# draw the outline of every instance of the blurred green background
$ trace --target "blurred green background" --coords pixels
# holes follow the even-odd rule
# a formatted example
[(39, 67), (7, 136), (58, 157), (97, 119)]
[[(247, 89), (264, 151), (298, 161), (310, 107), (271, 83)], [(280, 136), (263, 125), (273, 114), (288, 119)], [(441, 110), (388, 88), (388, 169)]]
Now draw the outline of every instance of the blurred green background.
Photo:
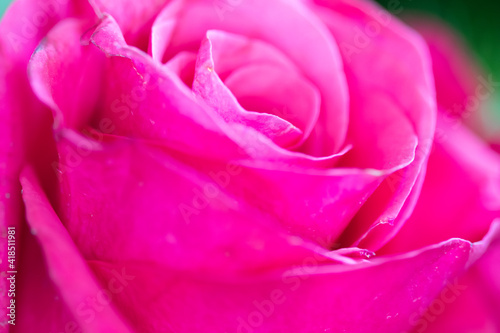
[[(485, 71), (485, 73), (492, 74), (496, 82), (500, 79), (500, 1), (491, 0), (381, 0), (375, 0), (387, 8), (400, 8), (402, 9), (398, 16), (402, 17), (417, 12), (422, 12), (441, 19), (446, 22), (460, 34)], [(483, 123), (494, 137), (500, 130), (500, 93), (496, 91), (492, 99), (488, 100), (487, 112), (483, 114)]]
[(0, 0), (0, 12), (3, 16), (3, 14), (11, 0)]
[(460, 32), (485, 69), (493, 74), (498, 80), (500, 76), (500, 2), (493, 0), (387, 0), (376, 0), (381, 4), (386, 7), (392, 3), (399, 3), (402, 9), (401, 14), (403, 17), (415, 10), (430, 13), (444, 20), (453, 27)]

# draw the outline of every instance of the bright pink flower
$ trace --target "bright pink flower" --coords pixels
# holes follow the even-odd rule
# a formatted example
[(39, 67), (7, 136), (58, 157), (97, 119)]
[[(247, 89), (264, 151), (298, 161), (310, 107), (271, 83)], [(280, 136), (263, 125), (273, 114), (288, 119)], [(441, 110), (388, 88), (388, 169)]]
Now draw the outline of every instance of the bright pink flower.
[[(400, 232), (381, 252), (406, 251), (454, 237), (475, 241), (481, 239), (490, 226), (491, 220), (498, 217), (500, 209), (500, 177), (499, 156), (478, 136), (488, 137), (488, 131), (479, 120), (487, 117), (487, 107), (500, 83), (479, 69), (464, 46), (448, 27), (427, 17), (410, 17), (411, 24), (422, 34), (429, 46), (432, 58), (439, 110), (434, 147), (430, 155), (427, 174), (419, 201), (411, 217)], [(498, 332), (500, 328), (498, 312), (500, 305), (500, 271), (498, 267), (500, 260), (500, 242), (496, 241), (485, 256), (455, 283), (463, 289), (453, 301), (446, 289), (432, 302), (429, 308), (422, 311), (423, 316), (415, 320), (414, 332)]]
[[(2, 133), (2, 227), (17, 226), (17, 250), (16, 324), (12, 332), (400, 332), (420, 329), (425, 309), (447, 290), (459, 299), (463, 286), (456, 280), (477, 261), (493, 289), (499, 280), (491, 265), (500, 233), (500, 201), (500, 157), (461, 125), (458, 129), (438, 119), (438, 127), (446, 136), (434, 138), (439, 102), (454, 98), (455, 91), (434, 87), (434, 74), (438, 82), (460, 82), (449, 72), (433, 73), (425, 41), (415, 32), (377, 6), (367, 1), (228, 0), (123, 1), (98, 0), (86, 2), (19, 0), (12, 5), (0, 24), (1, 73)], [(7, 269), (7, 238), (1, 244), (2, 264)], [(479, 303), (477, 321), (485, 316), (486, 303)]]

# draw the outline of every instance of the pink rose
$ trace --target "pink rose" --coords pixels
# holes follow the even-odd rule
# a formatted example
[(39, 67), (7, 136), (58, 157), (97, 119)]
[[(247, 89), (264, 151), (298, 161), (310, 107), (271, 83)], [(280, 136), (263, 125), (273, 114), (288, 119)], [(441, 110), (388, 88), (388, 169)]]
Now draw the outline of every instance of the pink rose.
[(436, 325), (448, 325), (462, 315), (470, 297), (478, 304), (470, 319), (495, 331), (494, 304), (500, 297), (483, 300), (481, 292), (499, 292), (500, 271), (491, 263), (498, 258), (500, 218), (500, 157), (464, 126), (441, 121), (445, 101), (456, 97), (440, 84), (457, 80), (453, 71), (433, 73), (428, 46), (417, 33), (374, 4), (366, 1), (232, 0), (116, 1), (16, 0), (1, 21), (1, 80), (2, 208), (2, 269), (9, 275), (0, 282), (7, 295), (2, 301), (3, 327), (22, 332), (420, 332)]
[[(491, 118), (488, 114), (488, 105), (500, 88), (500, 83), (490, 74), (484, 73), (475, 63), (463, 43), (454, 33), (440, 23), (425, 17), (411, 17), (410, 21), (426, 40), (432, 57), (439, 109), (434, 146), (429, 159), (428, 170), (419, 201), (411, 217), (397, 235), (384, 249), (389, 253), (393, 250), (404, 251), (454, 237), (478, 241), (490, 227), (492, 219), (498, 218), (500, 173), (497, 155), (472, 131), (475, 131), (490, 143), (495, 141), (481, 120)], [(422, 316), (414, 320), (414, 332), (500, 332), (500, 270), (498, 264), (500, 260), (500, 244), (497, 240), (490, 247), (484, 257), (438, 296), (427, 309), (418, 311)]]

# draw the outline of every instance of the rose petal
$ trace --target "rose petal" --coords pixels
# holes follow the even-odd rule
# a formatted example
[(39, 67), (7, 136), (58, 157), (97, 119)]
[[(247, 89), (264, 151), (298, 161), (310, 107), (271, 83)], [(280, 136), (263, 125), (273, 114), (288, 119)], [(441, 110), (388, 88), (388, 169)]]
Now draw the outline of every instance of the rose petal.
[(416, 317), (414, 321), (414, 329), (411, 333), (421, 332), (432, 333), (445, 332), (468, 333), (493, 333), (498, 332), (496, 308), (488, 306), (488, 300), (480, 289), (480, 285), (467, 274), (467, 276), (459, 279), (449, 287), (444, 289), (442, 293), (433, 301), (433, 306), (421, 312), (423, 316), (420, 318)]
[[(84, 42), (89, 40), (97, 45), (80, 45), (79, 24), (75, 21), (63, 21), (51, 31), (47, 40), (39, 49), (30, 63), (31, 83), (39, 98), (52, 108), (58, 118), (56, 129), (73, 128), (80, 130), (91, 122), (104, 133), (122, 134), (147, 138), (171, 138), (183, 145), (205, 153), (211, 152), (198, 144), (203, 141), (220, 148), (224, 145), (229, 148), (220, 151), (232, 150), (236, 151), (238, 147), (215, 131), (220, 131), (201, 106), (189, 95), (186, 87), (170, 73), (152, 65), (147, 56), (134, 48), (124, 49), (123, 53), (137, 52), (136, 58), (145, 62), (135, 65), (131, 59), (111, 55), (122, 51), (116, 49), (116, 45), (124, 44), (124, 39), (115, 22), (110, 18), (100, 25), (96, 34), (92, 29), (88, 35), (83, 37)], [(84, 83), (75, 86), (74, 80), (78, 80), (86, 68), (90, 73)], [(101, 67), (99, 62), (94, 63), (95, 59), (101, 60), (106, 55), (111, 56)], [(198, 140), (190, 134), (185, 133), (191, 128), (193, 133), (198, 133), (203, 139)], [(139, 65), (148, 69), (142, 76), (136, 69)], [(57, 75), (62, 68), (68, 75)], [(84, 103), (75, 103), (80, 96)], [(188, 134), (189, 140), (185, 139)], [(196, 149), (194, 143), (198, 145)]]
[[(287, 61), (285, 57), (272, 47), (261, 42), (250, 40), (246, 38), (216, 31), (209, 31), (206, 38), (202, 43), (198, 56), (193, 87), (193, 91), (209, 105), (214, 108), (217, 112), (226, 122), (242, 124), (253, 128), (257, 131), (263, 133), (279, 146), (288, 147), (298, 144), (300, 139), (306, 134), (281, 117), (273, 115), (270, 109), (268, 112), (250, 109), (245, 110), (241, 107), (241, 102), (236, 100), (234, 95), (222, 81), (223, 79), (228, 80), (239, 66), (254, 62), (260, 62), (277, 63), (271, 68), (282, 67), (289, 71), (295, 71), (294, 66)], [(317, 109), (312, 114), (319, 112), (319, 103), (316, 89), (304, 84), (310, 90), (305, 90), (306, 96), (313, 100), (312, 110)], [(239, 53), (238, 57), (233, 57), (229, 64), (221, 58), (222, 53), (226, 57), (230, 57), (230, 53)], [(261, 94), (249, 80), (245, 80), (245, 85), (250, 86), (256, 95)], [(266, 71), (266, 76), (260, 79), (268, 78), (273, 74)], [(248, 53), (248, 58), (242, 55)], [(224, 52), (227, 48), (229, 52)]]
[(500, 329), (500, 319), (497, 314), (500, 306), (500, 271), (498, 265), (500, 258), (500, 244), (498, 240), (491, 244), (486, 253), (470, 268), (466, 274), (457, 281), (456, 285), (452, 285), (441, 292), (438, 298), (434, 301), (435, 305), (429, 308), (420, 320), (415, 322), (415, 332), (446, 332), (469, 333), (474, 332), (495, 333)]
[[(131, 264), (127, 267), (137, 278), (132, 282), (131, 289), (135, 289), (135, 293), (124, 291), (119, 301), (127, 303), (124, 312), (136, 315), (135, 330), (142, 331), (168, 329), (173, 331), (186, 332), (198, 330), (240, 332), (282, 332), (293, 327), (295, 332), (321, 332), (333, 329), (350, 332), (401, 332), (413, 326), (411, 320), (420, 309), (428, 306), (447, 284), (453, 283), (465, 266), (472, 262), (469, 258), (469, 251), (476, 246), (464, 241), (456, 239), (398, 257), (376, 259), (371, 262), (352, 265), (322, 266), (313, 256), (304, 258), (303, 264), (295, 269), (274, 271), (249, 281), (230, 283), (197, 278), (197, 276), (153, 266), (144, 267)], [(108, 272), (114, 266), (96, 263), (93, 267), (105, 279), (110, 276)], [(345, 290), (350, 291), (350, 296), (346, 297)]]
[[(302, 131), (302, 139), (293, 146), (298, 146), (307, 139), (316, 124), (320, 111), (320, 99), (319, 94), (315, 88), (302, 77), (289, 71), (284, 71), (275, 67), (263, 65), (256, 65), (252, 66), (247, 66), (233, 72), (224, 82), (245, 109), (273, 114), (293, 124)], [(288, 99), (287, 105), (283, 105), (282, 102)]]
[(494, 148), (500, 143), (500, 125), (498, 117), (495, 111), (498, 107), (495, 98), (496, 91), (500, 85), (499, 81), (490, 74), (486, 74), (480, 67), (476, 58), (467, 48), (465, 42), (461, 40), (460, 36), (444, 23), (434, 19), (420, 15), (410, 15), (406, 19), (425, 39), (428, 45), (432, 59), (434, 76), (436, 84), (436, 96), (439, 107), (438, 117), (447, 123), (465, 124), (471, 128), (486, 141), (491, 143)]
[[(101, 89), (102, 74), (105, 58), (103, 54), (93, 46), (81, 45), (80, 38), (88, 27), (86, 23), (75, 19), (67, 19), (60, 22), (49, 32), (32, 57), (29, 64), (30, 83), (38, 98), (54, 111), (55, 127), (68, 127), (80, 129), (86, 125), (93, 116), (94, 110), (98, 101)], [(71, 88), (71, 94), (67, 93)]]
[(458, 237), (473, 241), (480, 239), (488, 229), (492, 220), (500, 215), (500, 157), (483, 142), (467, 129), (462, 126), (457, 127), (446, 122), (438, 121), (438, 128), (443, 135), (437, 138), (434, 149), (430, 156), (427, 174), (420, 197), (412, 215), (405, 225), (387, 246), (382, 250), (386, 253), (395, 251), (402, 252), (418, 248), (454, 237)]
[[(178, 150), (188, 151), (192, 154), (214, 158), (238, 159), (247, 155), (257, 159), (285, 161), (294, 165), (323, 168), (332, 166), (338, 158), (346, 152), (348, 148), (336, 154), (318, 158), (280, 148), (265, 136), (246, 126), (229, 125), (210, 108), (203, 104), (198, 103), (193, 99), (192, 94), (178, 79), (164, 68), (149, 59), (147, 55), (126, 44), (118, 27), (111, 17), (106, 17), (95, 31), (90, 32), (90, 40), (110, 58), (106, 67), (107, 80), (103, 85), (103, 101), (96, 119), (95, 127), (106, 133), (111, 131), (105, 128), (112, 124), (113, 134), (157, 140)], [(103, 121), (108, 122), (106, 126), (101, 126)]]
[[(65, 225), (86, 259), (113, 261), (150, 261), (178, 270), (195, 269), (207, 271), (207, 277), (222, 270), (228, 275), (260, 269), (264, 266), (281, 266), (294, 261), (298, 254), (310, 252), (304, 242), (296, 239), (280, 228), (274, 217), (251, 206), (240, 199), (224, 192), (224, 186), (218, 184), (205, 173), (200, 173), (191, 167), (174, 159), (159, 148), (142, 143), (117, 137), (109, 137), (99, 145), (72, 132), (66, 131), (61, 134), (59, 145), (60, 160), (59, 165), (63, 190), (62, 197), (61, 215)], [(238, 177), (241, 172), (241, 166), (219, 163), (219, 168), (229, 177)], [(197, 160), (191, 157), (191, 164), (197, 165)], [(86, 151), (80, 156), (79, 151)], [(124, 206), (132, 208), (124, 210)]]
[[(411, 327), (410, 316), (428, 306), (448, 281), (452, 281), (467, 267), (483, 255), (491, 241), (500, 235), (500, 225), (496, 224), (482, 241), (474, 244), (460, 239), (454, 239), (398, 256), (376, 257), (368, 262), (343, 260), (344, 265), (334, 262), (321, 248), (283, 233), (274, 217), (246, 205), (249, 201), (221, 192), (226, 186), (169, 157), (159, 147), (151, 147), (140, 142), (109, 137), (99, 145), (65, 130), (59, 143), (64, 204), (60, 213), (70, 233), (86, 258), (92, 260), (92, 268), (103, 281), (108, 281), (112, 270), (122, 266), (135, 278), (118, 298), (117, 302), (123, 314), (132, 320), (135, 330), (142, 331), (155, 330), (192, 331), (203, 328), (209, 331), (245, 329), (244, 325), (257, 326), (264, 331), (280, 330), (284, 327), (294, 327), (300, 332), (315, 332), (334, 327), (351, 332), (399, 332)], [(228, 175), (231, 169), (230, 183), (241, 177), (250, 181), (249, 174), (235, 172), (235, 166), (220, 165)], [(75, 159), (77, 147), (87, 147), (88, 155)], [(345, 298), (345, 290), (350, 290), (352, 297)], [(267, 299), (275, 300), (271, 310)], [(125, 211), (121, 209), (124, 205), (134, 209)], [(105, 181), (109, 186), (98, 186)]]
[[(176, 20), (176, 31), (169, 39), (169, 44), (164, 57), (170, 58), (181, 50), (197, 50), (207, 30), (217, 29), (265, 41), (279, 49), (290, 58), (308, 79), (317, 87), (321, 94), (321, 113), (313, 134), (304, 151), (315, 156), (326, 156), (336, 153), (343, 146), (348, 123), (347, 100), (345, 80), (336, 44), (324, 27), (311, 13), (298, 2), (276, 1), (271, 2), (258, 0), (250, 2), (242, 2), (236, 6), (225, 7), (218, 2), (192, 1), (175, 1), (166, 6), (155, 25), (164, 20)], [(301, 34), (290, 34), (290, 31), (301, 31)]]
[(427, 43), (432, 60), (432, 65), (435, 81), (437, 102), (440, 108), (451, 116), (462, 116), (464, 112), (472, 112), (476, 110), (466, 110), (468, 99), (474, 97), (478, 97), (477, 92), (482, 93), (482, 90), (477, 90), (479, 83), (477, 79), (481, 73), (480, 69), (476, 66), (475, 62), (456, 33), (454, 33), (443, 24), (429, 18), (409, 16), (408, 23), (420, 33)]
[(171, 59), (165, 65), (167, 68), (179, 76), (180, 79), (190, 88), (192, 88), (194, 77), (195, 66), (197, 57), (195, 53), (191, 52), (181, 52)]
[[(180, 160), (192, 166), (193, 160), (200, 159), (196, 168), (208, 175), (212, 170), (207, 168), (213, 166), (210, 161), (240, 161), (248, 166), (248, 178), (241, 177), (242, 181), (234, 181), (228, 190), (243, 198), (250, 196), (252, 201), (278, 217), (280, 222), (295, 234), (302, 235), (324, 246), (329, 247), (351, 218), (385, 176), (387, 171), (349, 169), (323, 170), (345, 152), (325, 158), (311, 158), (300, 153), (283, 150), (276, 150), (275, 146), (250, 128), (241, 126), (230, 127), (224, 122), (213, 117), (211, 110), (193, 100), (186, 87), (174, 76), (155, 65), (141, 52), (125, 46), (117, 27), (111, 18), (106, 18), (90, 39), (109, 56), (105, 72), (109, 77), (102, 87), (103, 104), (95, 109), (100, 113), (92, 115), (93, 122), (100, 132), (82, 129), (82, 133), (102, 142), (106, 133), (149, 139), (163, 147)], [(74, 162), (86, 156), (88, 147), (76, 147), (72, 157)], [(50, 91), (52, 82), (46, 79), (36, 82)], [(59, 84), (60, 96), (65, 96), (70, 85)], [(62, 121), (57, 135), (61, 136), (67, 126)], [(296, 196), (307, 193), (305, 200), (297, 204)], [(264, 190), (262, 184), (270, 184), (276, 191)], [(51, 43), (46, 43), (38, 52), (43, 52)], [(231, 135), (231, 140), (223, 134)], [(318, 202), (317, 197), (325, 198)], [(67, 45), (74, 45), (68, 40)], [(216, 163), (215, 168), (221, 167)]]
[[(382, 151), (393, 152), (392, 157), (400, 166), (405, 164), (398, 161), (406, 159), (414, 141), (411, 136), (416, 135), (418, 142), (413, 162), (393, 176), (387, 178), (354, 219), (340, 241), (344, 245), (376, 250), (393, 237), (409, 217), (418, 196), (434, 132), (436, 113), (434, 90), (430, 61), (424, 42), (416, 34), (373, 3), (362, 1), (318, 0), (316, 10), (325, 22), (338, 42), (343, 56), (349, 89), (353, 102), (350, 112), (352, 121), (349, 130), (349, 137), (361, 146), (355, 149), (361, 149), (369, 155), (373, 145), (372, 141), (367, 142), (367, 131), (373, 130), (371, 137), (389, 138), (395, 134), (398, 141), (392, 146), (389, 140), (383, 141)], [(398, 118), (406, 118), (413, 131), (406, 130), (406, 134), (400, 124), (395, 125)], [(395, 121), (386, 125), (381, 120), (387, 117)], [(368, 128), (372, 123), (378, 125), (372, 129)], [(364, 118), (371, 119), (370, 123), (363, 122)], [(400, 117), (394, 116), (395, 112), (399, 113)]]
[[(39, 184), (33, 171), (25, 168), (20, 179), (23, 189), (23, 198), (25, 202), (27, 218), (29, 225), (36, 236), (43, 250), (50, 279), (59, 292), (63, 301), (75, 320), (83, 331), (102, 332), (131, 332), (126, 323), (122, 320), (111, 306), (103, 306), (92, 309), (88, 299), (98, 297), (102, 291), (76, 247), (45, 196)], [(67, 323), (61, 322), (64, 318), (57, 318), (61, 326), (67, 328)], [(93, 312), (93, 316), (86, 316), (88, 311)]]
[[(8, 239), (7, 228), (10, 227), (20, 228), (22, 220), (22, 207), (20, 193), (20, 186), (17, 179), (19, 171), (22, 166), (25, 156), (23, 144), (23, 133), (17, 129), (21, 128), (21, 120), (19, 113), (21, 105), (12, 100), (11, 89), (6, 83), (15, 82), (10, 69), (10, 62), (6, 61), (1, 56), (0, 65), (0, 110), (0, 158), (0, 230), (1, 234), (0, 239), (0, 268), (2, 272), (9, 271), (8, 266)], [(8, 320), (6, 316), (9, 299), (3, 296), (0, 302), (2, 319), (2, 324)], [(4, 278), (0, 283), (0, 290), (5, 294), (8, 289), (8, 281)]]
[[(245, 126), (230, 126), (215, 118), (211, 110), (195, 102), (183, 84), (172, 75), (148, 60), (146, 55), (133, 48), (126, 46), (116, 24), (109, 16), (91, 34), (90, 40), (110, 57), (106, 66), (106, 74), (110, 77), (103, 85), (104, 104), (97, 109), (101, 112), (93, 117), (95, 125), (102, 133), (85, 131), (97, 141), (102, 141), (105, 133), (110, 133), (154, 140), (188, 164), (193, 164), (193, 157), (203, 159), (196, 168), (208, 175), (212, 160), (241, 161), (250, 168), (248, 178), (240, 177), (241, 181), (233, 181), (228, 189), (244, 198), (250, 196), (253, 202), (278, 218), (292, 232), (312, 240), (324, 246), (329, 247), (355, 213), (386, 175), (387, 171), (355, 169), (319, 170), (315, 172), (313, 168), (326, 168), (345, 152), (325, 158), (312, 158), (296, 152), (278, 150), (260, 134)], [(76, 162), (86, 155), (85, 147), (76, 147)], [(296, 196), (307, 193), (305, 200), (297, 204)], [(262, 185), (268, 183), (277, 191), (264, 190)], [(50, 81), (44, 81), (45, 86), (50, 87)], [(297, 165), (294, 170), (289, 165)], [(325, 198), (318, 202), (317, 197)], [(64, 131), (64, 125), (58, 132)], [(224, 134), (230, 135), (231, 141)], [(62, 84), (62, 88), (69, 86)]]
[(149, 35), (151, 31), (152, 24), (156, 16), (164, 5), (170, 0), (151, 0), (145, 1), (121, 0), (119, 4), (112, 0), (90, 0), (89, 2), (101, 19), (107, 13), (115, 19), (123, 32), (128, 43), (138, 47), (143, 50), (147, 50), (149, 42)]
[[(78, 16), (86, 18), (90, 21), (94, 19), (93, 12), (87, 3), (69, 2), (65, 3), (51, 2), (39, 2), (28, 0), (20, 0), (12, 3), (3, 15), (0, 24), (0, 88), (0, 178), (0, 227), (2, 231), (0, 239), (0, 271), (7, 271), (7, 226), (17, 227), (19, 249), (21, 246), (22, 204), (20, 193), (19, 173), (24, 164), (28, 161), (32, 162), (43, 179), (43, 185), (47, 187), (54, 179), (50, 163), (56, 156), (51, 131), (51, 112), (37, 100), (30, 88), (26, 73), (26, 65), (36, 46), (50, 28), (59, 20), (68, 16)], [(1, 307), (2, 324), (8, 319), (5, 315), (8, 298), (3, 297), (0, 303)], [(0, 290), (8, 290), (6, 279), (1, 279)], [(48, 195), (52, 197), (53, 191), (49, 189)]]
[(3, 16), (0, 25), (0, 30), (4, 32), (0, 36), (0, 41), (2, 53), (9, 59), (16, 60), (21, 64), (25, 66), (35, 48), (42, 39), (55, 24), (67, 17), (77, 17), (86, 20), (90, 25), (94, 22), (96, 18), (92, 9), (86, 1), (47, 1), (19, 0), (12, 3)]

